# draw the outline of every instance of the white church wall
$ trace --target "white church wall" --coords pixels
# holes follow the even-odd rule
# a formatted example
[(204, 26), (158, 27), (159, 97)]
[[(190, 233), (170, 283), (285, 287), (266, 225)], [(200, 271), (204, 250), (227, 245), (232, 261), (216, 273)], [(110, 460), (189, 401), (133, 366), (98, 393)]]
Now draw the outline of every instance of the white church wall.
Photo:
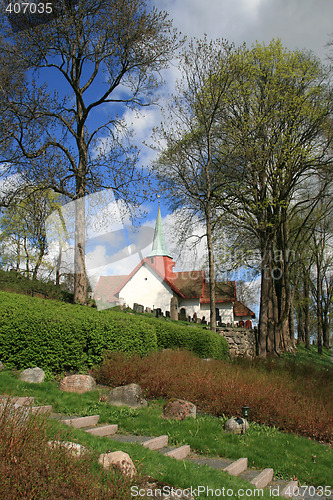
[[(227, 302), (225, 303), (220, 303), (216, 304), (216, 308), (218, 308), (221, 319), (221, 322), (226, 324), (230, 323), (233, 324), (234, 322), (233, 306), (232, 302)], [(198, 313), (198, 317), (202, 318), (204, 316), (206, 321), (210, 321), (210, 304), (205, 303), (200, 305), (200, 316)]]
[(195, 312), (199, 318), (200, 316), (200, 303), (199, 299), (182, 299), (180, 300), (179, 301), (179, 311), (183, 308), (185, 308), (186, 312), (186, 317), (189, 316), (193, 317), (193, 316)]
[(132, 308), (134, 303), (137, 303), (150, 308), (161, 308), (162, 312), (170, 311), (170, 301), (173, 295), (172, 289), (157, 276), (152, 269), (143, 264), (139, 269), (126, 284), (119, 293), (120, 296), (128, 306)]
[(219, 309), (219, 313), (221, 318), (221, 322), (227, 324), (229, 323), (232, 324), (234, 323), (233, 304), (232, 301), (228, 303), (221, 303), (217, 304), (217, 308)]

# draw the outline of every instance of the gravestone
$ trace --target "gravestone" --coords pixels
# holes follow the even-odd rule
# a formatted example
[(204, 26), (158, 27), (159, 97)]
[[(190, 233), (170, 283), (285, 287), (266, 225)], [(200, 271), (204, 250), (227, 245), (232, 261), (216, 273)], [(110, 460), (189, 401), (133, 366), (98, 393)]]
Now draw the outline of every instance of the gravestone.
[(178, 300), (176, 297), (172, 297), (170, 301), (170, 319), (173, 320), (177, 321), (178, 319)]
[(134, 303), (133, 306), (133, 311), (139, 313), (144, 313), (144, 306), (137, 303)]

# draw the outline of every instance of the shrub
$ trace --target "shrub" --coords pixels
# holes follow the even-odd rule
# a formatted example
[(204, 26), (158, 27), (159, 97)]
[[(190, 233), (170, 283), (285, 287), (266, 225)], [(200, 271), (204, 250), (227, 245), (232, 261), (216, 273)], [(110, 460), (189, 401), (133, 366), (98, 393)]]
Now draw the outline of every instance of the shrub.
[(194, 352), (200, 357), (218, 359), (227, 359), (229, 356), (229, 348), (226, 340), (221, 336), (208, 330), (205, 330), (199, 327), (178, 325), (177, 323), (168, 322), (162, 319), (160, 320), (149, 319), (149, 324), (155, 325), (156, 331), (158, 348), (169, 349), (179, 348), (184, 349)]
[(101, 365), (93, 370), (96, 380), (110, 386), (135, 382), (141, 385), (147, 397), (154, 398), (178, 398), (187, 399), (198, 406), (200, 410), (218, 416), (240, 416), (243, 404), (250, 405), (251, 420), (326, 442), (333, 443), (333, 382), (325, 371), (327, 391), (321, 392), (324, 378), (313, 379), (309, 376), (303, 375), (302, 379), (296, 379), (288, 371), (274, 370), (267, 371), (264, 364), (258, 369), (258, 363), (233, 363), (215, 360), (207, 361), (200, 359), (185, 351), (167, 351), (158, 353), (152, 353), (144, 360), (139, 358), (120, 355), (115, 353), (106, 357)]
[(200, 356), (220, 359), (227, 358), (228, 349), (225, 339), (218, 335), (195, 327), (186, 327), (179, 325), (113, 310), (98, 311), (91, 308), (16, 294), (0, 292), (0, 322), (1, 326), (0, 345), (0, 359), (10, 368), (20, 369), (38, 366), (50, 372), (58, 373), (64, 371), (81, 371), (101, 361), (105, 350), (136, 353), (143, 356), (158, 348), (181, 347), (191, 350)]
[[(48, 446), (47, 425), (45, 418), (33, 416), (26, 420), (23, 408), (16, 409), (8, 402), (0, 415), (0, 480), (1, 498), (8, 500), (16, 500), (20, 498), (47, 498), (51, 500), (89, 500), (94, 498), (103, 499), (127, 500), (130, 496), (131, 481), (115, 470), (111, 470), (107, 473), (96, 467), (97, 456), (89, 453), (82, 456), (74, 458), (62, 447), (52, 449)], [(61, 441), (61, 436), (56, 439)]]
[(106, 311), (99, 312), (94, 309), (66, 304), (60, 302), (28, 297), (21, 295), (0, 292), (0, 322), (1, 326), (0, 347), (0, 358), (9, 368), (13, 367), (18, 369), (30, 367), (37, 365), (52, 372), (71, 371), (79, 371), (101, 361), (103, 353), (106, 349), (118, 351), (133, 352), (144, 355), (157, 347), (156, 333), (154, 327), (146, 324), (143, 319), (125, 315), (121, 313)]

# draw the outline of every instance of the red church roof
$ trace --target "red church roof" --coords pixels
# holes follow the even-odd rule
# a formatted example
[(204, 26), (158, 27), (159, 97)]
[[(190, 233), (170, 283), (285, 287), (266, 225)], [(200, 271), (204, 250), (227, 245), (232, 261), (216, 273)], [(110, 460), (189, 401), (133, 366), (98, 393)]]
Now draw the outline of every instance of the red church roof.
[(234, 304), (234, 316), (239, 317), (246, 316), (250, 316), (254, 318), (255, 318), (255, 313), (242, 303), (236, 300)]

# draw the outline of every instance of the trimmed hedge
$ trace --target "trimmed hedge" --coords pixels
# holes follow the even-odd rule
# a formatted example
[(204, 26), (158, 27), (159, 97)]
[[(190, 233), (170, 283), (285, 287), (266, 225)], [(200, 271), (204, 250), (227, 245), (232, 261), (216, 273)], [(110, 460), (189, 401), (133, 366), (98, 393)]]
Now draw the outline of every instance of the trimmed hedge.
[(229, 357), (229, 348), (226, 339), (218, 334), (199, 327), (178, 325), (164, 320), (159, 320), (149, 319), (149, 324), (154, 324), (156, 328), (157, 341), (158, 347), (166, 349), (181, 348), (191, 351), (203, 358), (226, 359)]
[(82, 306), (10, 293), (0, 292), (0, 360), (10, 368), (22, 369), (38, 365), (45, 370), (57, 373), (64, 371), (81, 371), (101, 361), (104, 351), (134, 352), (142, 356), (160, 348), (185, 348), (204, 358), (225, 359), (228, 355), (228, 349), (225, 339), (216, 334), (194, 327), (187, 327), (152, 318), (111, 310), (100, 311)]
[(9, 367), (21, 369), (36, 366), (58, 373), (64, 370), (73, 371), (80, 371), (101, 361), (104, 350), (112, 350), (126, 352), (133, 352), (144, 355), (157, 348), (157, 341), (154, 327), (146, 324), (140, 317), (134, 321), (120, 313), (106, 314), (90, 308), (15, 294), (0, 292), (0, 360)]

